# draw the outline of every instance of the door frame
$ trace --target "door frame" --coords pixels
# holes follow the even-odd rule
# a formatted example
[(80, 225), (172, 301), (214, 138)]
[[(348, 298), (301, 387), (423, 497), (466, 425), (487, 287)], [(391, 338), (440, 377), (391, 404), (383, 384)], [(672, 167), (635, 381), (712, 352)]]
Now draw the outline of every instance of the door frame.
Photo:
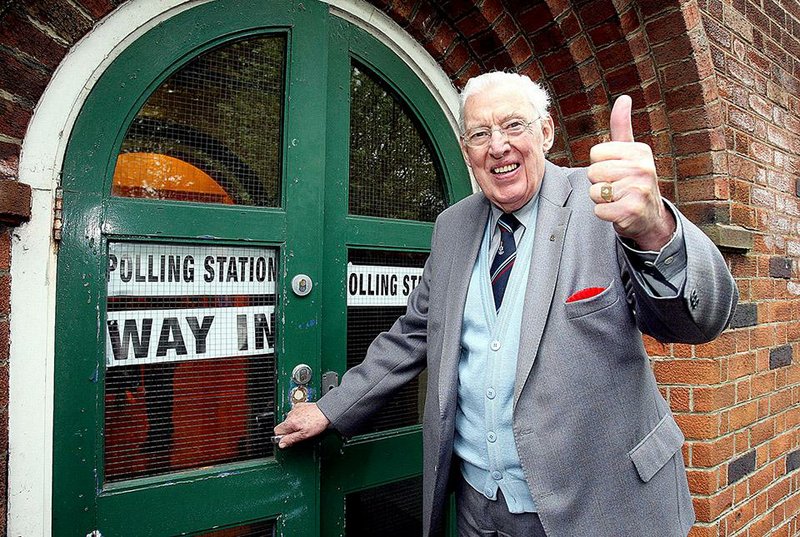
[[(164, 20), (208, 0), (138, 0), (121, 5), (83, 37), (65, 56), (44, 92), (29, 123), (19, 162), (19, 181), (32, 187), (31, 221), (16, 229), (12, 244), (10, 338), (8, 533), (37, 536), (51, 534), (52, 504), (53, 386), (54, 380), (55, 288), (58, 246), (52, 236), (53, 212), (66, 146), (77, 116), (94, 84), (116, 57), (141, 35)], [(329, 2), (332, 13), (361, 27), (396, 53), (417, 75), (437, 99), (456, 133), (458, 94), (439, 64), (404, 30), (381, 11), (361, 0), (333, 0)]]

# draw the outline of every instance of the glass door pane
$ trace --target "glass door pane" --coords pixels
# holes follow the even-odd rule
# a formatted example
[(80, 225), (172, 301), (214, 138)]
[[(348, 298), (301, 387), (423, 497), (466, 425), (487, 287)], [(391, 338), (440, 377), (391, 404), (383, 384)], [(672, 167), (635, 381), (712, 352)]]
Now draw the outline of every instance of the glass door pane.
[(395, 90), (365, 67), (355, 63), (351, 67), (350, 87), (349, 214), (431, 222), (447, 206), (442, 174), (429, 140), (408, 106)]
[(275, 537), (275, 523), (270, 521), (223, 529), (215, 530), (196, 535), (196, 537)]
[(175, 243), (110, 242), (108, 252), (105, 397), (105, 480), (109, 481), (161, 474), (178, 470), (271, 456), (274, 448), (269, 439), (275, 416), (275, 369), (277, 251), (273, 248), (203, 246)]
[[(349, 250), (347, 284), (347, 369), (361, 363), (371, 342), (382, 332), (387, 331), (404, 312), (409, 296), (420, 280), (427, 253), (357, 249)], [(427, 374), (423, 372), (421, 376), (404, 386), (373, 418), (364, 428), (363, 433), (380, 432), (421, 423), (425, 395)]]
[(384, 537), (414, 537), (422, 535), (422, 480), (421, 476), (348, 494), (345, 499), (346, 505), (345, 509), (346, 517), (345, 523), (346, 537), (371, 537), (377, 535)]
[(272, 35), (246, 38), (222, 45), (193, 59), (161, 84), (138, 112), (125, 137), (114, 173), (112, 192), (114, 196), (270, 207), (280, 207), (282, 146), (282, 133), (286, 35)]

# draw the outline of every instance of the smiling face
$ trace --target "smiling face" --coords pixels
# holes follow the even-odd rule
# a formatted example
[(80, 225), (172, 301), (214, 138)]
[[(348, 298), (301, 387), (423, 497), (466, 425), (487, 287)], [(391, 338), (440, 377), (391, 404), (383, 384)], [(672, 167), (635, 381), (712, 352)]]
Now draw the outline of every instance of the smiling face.
[(552, 118), (547, 115), (532, 123), (523, 134), (509, 139), (496, 127), (514, 119), (526, 121), (535, 120), (539, 115), (520, 88), (513, 85), (493, 85), (469, 96), (464, 104), (464, 124), (467, 132), (479, 127), (493, 128), (489, 144), (481, 147), (468, 147), (462, 142), (462, 149), (466, 161), (485, 196), (505, 212), (515, 211), (527, 203), (539, 189), (545, 170), (545, 153), (552, 146), (554, 130)]

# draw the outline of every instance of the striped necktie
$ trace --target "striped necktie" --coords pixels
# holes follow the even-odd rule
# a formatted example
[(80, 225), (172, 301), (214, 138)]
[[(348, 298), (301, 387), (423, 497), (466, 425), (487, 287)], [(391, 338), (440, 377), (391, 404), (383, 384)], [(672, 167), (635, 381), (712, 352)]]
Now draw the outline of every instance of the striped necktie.
[(500, 243), (490, 269), (490, 274), (496, 309), (499, 310), (502, 302), (504, 293), (516, 258), (516, 245), (514, 237), (514, 232), (521, 224), (513, 214), (509, 213), (503, 213), (500, 217), (497, 224), (500, 231)]

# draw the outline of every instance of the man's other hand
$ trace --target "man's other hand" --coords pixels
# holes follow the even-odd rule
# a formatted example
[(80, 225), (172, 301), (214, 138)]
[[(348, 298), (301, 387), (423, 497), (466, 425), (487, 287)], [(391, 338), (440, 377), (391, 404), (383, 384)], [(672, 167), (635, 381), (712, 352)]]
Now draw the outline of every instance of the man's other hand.
[(279, 448), (289, 447), (300, 441), (308, 439), (321, 433), (327, 428), (330, 422), (319, 409), (315, 403), (297, 403), (289, 413), (284, 421), (279, 424), (273, 429), (276, 436), (283, 435), (278, 444)]
[(651, 148), (647, 144), (634, 142), (631, 118), (632, 102), (630, 96), (624, 95), (615, 100), (610, 119), (611, 141), (594, 145), (590, 153), (591, 164), (588, 170), (588, 176), (592, 184), (588, 193), (595, 203), (595, 213), (599, 218), (613, 223), (618, 235), (634, 240), (641, 249), (657, 251), (669, 241), (676, 227), (673, 215), (663, 204), (658, 187), (655, 163)]

